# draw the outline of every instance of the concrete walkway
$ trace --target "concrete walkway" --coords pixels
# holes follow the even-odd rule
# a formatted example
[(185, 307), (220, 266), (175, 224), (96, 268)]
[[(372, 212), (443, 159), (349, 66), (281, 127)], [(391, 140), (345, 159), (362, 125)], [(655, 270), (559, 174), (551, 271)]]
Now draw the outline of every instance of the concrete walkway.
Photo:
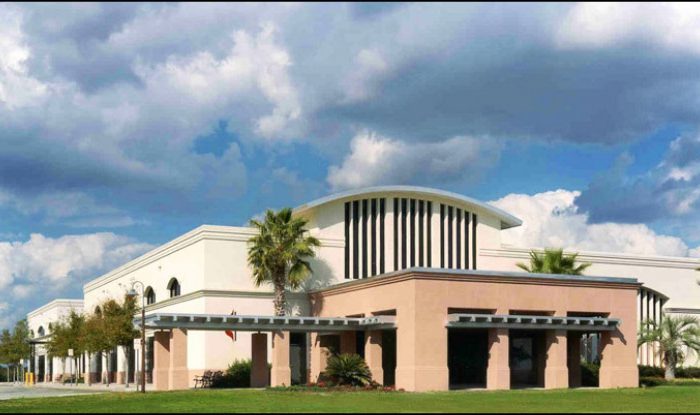
[(55, 397), (99, 393), (103, 392), (97, 390), (93, 391), (73, 388), (74, 389), (53, 387), (33, 386), (25, 386), (22, 384), (0, 383), (0, 401), (10, 399), (29, 398)]

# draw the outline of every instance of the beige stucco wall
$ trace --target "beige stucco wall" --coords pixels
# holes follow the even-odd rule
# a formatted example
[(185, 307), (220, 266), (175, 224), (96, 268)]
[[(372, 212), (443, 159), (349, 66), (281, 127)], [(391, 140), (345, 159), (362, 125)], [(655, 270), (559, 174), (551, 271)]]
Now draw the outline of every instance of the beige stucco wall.
[[(39, 327), (43, 327), (45, 331), (45, 338), (51, 337), (51, 330), (50, 325), (64, 321), (72, 311), (79, 313), (83, 313), (83, 300), (71, 299), (57, 299), (27, 314), (27, 321), (30, 332), (34, 332), (34, 338), (38, 338)], [(73, 372), (73, 362), (69, 359), (65, 360), (58, 358), (52, 358), (53, 374), (54, 379), (58, 376), (64, 374), (68, 374)], [(46, 348), (42, 345), (35, 345), (35, 365), (38, 365), (38, 357), (46, 355)], [(47, 358), (45, 372), (48, 375), (49, 362)]]

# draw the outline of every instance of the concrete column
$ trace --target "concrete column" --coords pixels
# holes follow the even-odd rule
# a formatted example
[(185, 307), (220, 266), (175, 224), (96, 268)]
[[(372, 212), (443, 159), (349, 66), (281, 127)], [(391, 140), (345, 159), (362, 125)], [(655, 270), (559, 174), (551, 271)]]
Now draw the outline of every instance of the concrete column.
[(319, 378), (326, 368), (328, 359), (331, 355), (331, 351), (327, 346), (327, 342), (328, 336), (323, 336), (312, 332), (310, 342), (311, 346), (310, 357), (310, 369), (309, 382), (318, 382)]
[(168, 390), (169, 386), (170, 347), (170, 332), (156, 332), (154, 335), (154, 355), (153, 378), (153, 385), (156, 390)]
[(180, 329), (173, 329), (170, 334), (169, 372), (168, 373), (168, 388), (171, 390), (180, 390), (189, 388), (190, 378), (187, 363), (187, 331)]
[(617, 332), (607, 332), (602, 332), (600, 345), (601, 349), (601, 362), (599, 380), (599, 388), (638, 387), (638, 370), (636, 364), (636, 339), (631, 335), (621, 339)]
[(447, 308), (441, 304), (432, 302), (429, 297), (416, 302), (416, 306), (397, 309), (397, 320), (401, 322), (397, 332), (397, 345), (396, 388), (411, 391), (445, 391), (449, 389), (449, 373), (447, 362), (448, 331), (444, 325), (447, 318)]
[(567, 334), (565, 330), (547, 330), (545, 335), (546, 347), (546, 362), (544, 380), (544, 386), (546, 389), (569, 388), (569, 379), (567, 355)]
[(128, 367), (124, 347), (119, 345), (117, 348), (117, 367), (116, 384), (126, 384), (126, 371)]
[(251, 372), (251, 387), (260, 388), (268, 386), (269, 382), (269, 372), (267, 362), (267, 333), (252, 333), (251, 348), (252, 369)]
[(509, 343), (509, 330), (497, 328), (495, 329), (489, 329), (488, 338), (489, 353), (488, 357), (487, 378), (487, 388), (491, 390), (510, 389)]
[(384, 378), (382, 362), (382, 331), (378, 330), (371, 330), (366, 331), (365, 340), (365, 360), (372, 374), (373, 381), (379, 384), (383, 384)]
[(272, 343), (272, 359), (271, 382), (271, 387), (282, 386), (291, 386), (290, 351), (290, 333), (287, 331), (279, 331), (273, 332)]
[(340, 333), (340, 354), (356, 354), (357, 350), (356, 339), (356, 333), (353, 331), (349, 331)]
[(568, 356), (567, 356), (569, 376), (569, 387), (575, 388), (581, 386), (581, 334), (576, 332), (568, 332), (567, 342)]

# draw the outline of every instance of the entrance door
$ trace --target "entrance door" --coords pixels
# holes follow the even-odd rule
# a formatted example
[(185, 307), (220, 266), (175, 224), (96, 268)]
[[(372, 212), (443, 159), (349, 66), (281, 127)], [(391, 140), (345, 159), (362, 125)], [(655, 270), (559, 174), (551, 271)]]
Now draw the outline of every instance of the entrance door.
[(304, 333), (291, 333), (290, 340), (290, 358), (291, 380), (292, 384), (305, 384), (307, 380), (307, 357), (307, 352), (306, 341), (307, 335)]
[(545, 350), (545, 337), (543, 331), (531, 331), (511, 330), (510, 335), (510, 344), (509, 357), (511, 372), (511, 387), (544, 387)]
[(448, 333), (448, 357), (449, 379), (451, 389), (477, 388), (482, 388), (486, 387), (486, 375), (488, 360), (488, 330), (450, 329)]
[(45, 370), (45, 366), (46, 360), (45, 356), (39, 356), (38, 363), (37, 376), (36, 381), (39, 382), (43, 382), (44, 380)]

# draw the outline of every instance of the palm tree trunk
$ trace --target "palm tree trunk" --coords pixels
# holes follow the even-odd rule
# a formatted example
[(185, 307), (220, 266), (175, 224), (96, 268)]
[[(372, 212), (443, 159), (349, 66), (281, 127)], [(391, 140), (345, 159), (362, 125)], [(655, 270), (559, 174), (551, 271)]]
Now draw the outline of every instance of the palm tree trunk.
[(277, 278), (274, 285), (275, 295), (274, 301), (275, 315), (278, 316), (284, 316), (286, 313), (286, 296), (285, 287), (283, 283)]
[(676, 364), (675, 357), (671, 356), (668, 356), (665, 360), (665, 379), (668, 380), (674, 380), (675, 378), (675, 374)]

